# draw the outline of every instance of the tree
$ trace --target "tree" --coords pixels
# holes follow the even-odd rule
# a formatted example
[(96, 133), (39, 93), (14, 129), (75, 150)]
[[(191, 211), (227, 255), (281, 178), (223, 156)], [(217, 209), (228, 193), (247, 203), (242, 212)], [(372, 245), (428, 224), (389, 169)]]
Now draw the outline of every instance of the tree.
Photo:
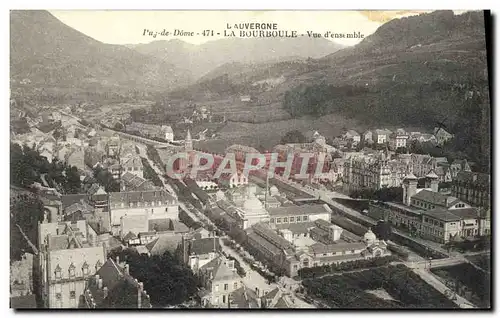
[(127, 250), (117, 251), (110, 253), (111, 258), (118, 256), (129, 264), (130, 274), (135, 278), (144, 283), (144, 288), (149, 294), (152, 305), (156, 307), (162, 307), (179, 304), (188, 300), (196, 294), (199, 281), (197, 277), (193, 274), (192, 270), (171, 254), (167, 252), (160, 256), (153, 256), (149, 257), (145, 254), (139, 255), (135, 250), (125, 249)]
[(292, 130), (292, 131), (287, 132), (281, 139), (280, 143), (282, 144), (293, 143), (304, 143), (306, 142), (306, 138), (300, 131), (296, 130)]
[(373, 232), (379, 239), (387, 241), (391, 238), (392, 230), (390, 223), (383, 221), (379, 221), (372, 229)]
[(22, 249), (26, 248), (27, 246), (24, 236), (19, 235), (20, 232), (16, 225), (20, 227), (34, 245), (38, 247), (38, 222), (44, 220), (44, 207), (42, 202), (35, 196), (31, 194), (25, 194), (16, 196), (11, 202), (10, 208), (11, 216), (11, 233), (16, 234), (11, 239), (11, 255), (17, 260), (22, 254)]
[(99, 166), (97, 166), (97, 167), (93, 169), (93, 175), (95, 179), (96, 179), (98, 183), (105, 187), (105, 191), (109, 193), (110, 192), (119, 192), (120, 188), (120, 184), (114, 179), (112, 174), (107, 170)]
[(80, 176), (78, 172), (78, 169), (74, 166), (67, 166), (65, 170), (65, 174), (66, 176), (65, 180), (64, 189), (66, 194), (78, 194), (81, 188), (81, 183)]

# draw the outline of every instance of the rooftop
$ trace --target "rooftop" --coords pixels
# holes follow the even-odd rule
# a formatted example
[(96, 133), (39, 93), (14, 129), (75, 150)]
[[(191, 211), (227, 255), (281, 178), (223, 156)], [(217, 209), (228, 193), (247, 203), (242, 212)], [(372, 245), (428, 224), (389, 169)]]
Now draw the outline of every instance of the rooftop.
[(442, 206), (448, 208), (457, 203), (461, 201), (457, 198), (452, 196), (445, 195), (441, 193), (432, 191), (425, 189), (420, 191), (411, 198), (427, 202), (435, 205)]
[(268, 208), (268, 211), (271, 217), (276, 216), (286, 216), (307, 215), (322, 214), (327, 213), (331, 213), (330, 208), (325, 204), (313, 204), (315, 205), (310, 205), (292, 206), (272, 208)]

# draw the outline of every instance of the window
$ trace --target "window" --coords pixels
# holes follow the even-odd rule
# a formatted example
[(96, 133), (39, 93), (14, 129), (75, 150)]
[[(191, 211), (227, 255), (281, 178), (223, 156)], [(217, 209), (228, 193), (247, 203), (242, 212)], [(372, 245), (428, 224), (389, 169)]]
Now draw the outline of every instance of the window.
[(57, 279), (61, 279), (61, 269), (59, 265), (57, 265), (55, 271), (55, 278)]
[(327, 256), (327, 253), (323, 253), (323, 256)]
[(281, 218), (276, 218), (276, 223), (279, 224), (281, 223)]
[(302, 219), (304, 220), (302, 221), (308, 221), (308, 216), (306, 215), (305, 216), (304, 215)]
[(87, 263), (88, 262), (85, 262), (82, 267), (83, 276), (84, 275), (88, 275), (89, 273), (89, 267)]
[(271, 218), (270, 221), (270, 223), (275, 223), (275, 219), (273, 218)]
[(73, 262), (70, 266), (69, 271), (69, 278), (74, 278), (75, 276), (75, 265), (74, 267)]
[(215, 292), (218, 292), (219, 290), (219, 286), (217, 283), (215, 286)]
[(55, 287), (55, 292), (58, 293), (62, 293), (62, 285), (60, 284), (56, 284)]
[(295, 263), (295, 265), (293, 265), (293, 269), (296, 270), (298, 269), (298, 267)]
[(56, 299), (57, 301), (61, 301), (62, 299), (62, 293), (56, 293)]
[(337, 252), (332, 252), (332, 256), (338, 255), (337, 254)]
[(214, 302), (216, 304), (218, 304), (219, 300), (219, 298), (217, 297), (215, 297)]
[(228, 289), (229, 284), (228, 286), (228, 284), (224, 284), (224, 290), (227, 291)]
[(222, 298), (222, 302), (225, 303), (226, 303), (226, 295), (223, 295)]
[(294, 217), (290, 217), (290, 223), (295, 222), (295, 218)]
[(351, 253), (354, 254), (355, 252), (355, 250), (351, 250)]
[(288, 217), (284, 217), (283, 219), (283, 223), (288, 223)]
[(70, 299), (76, 299), (76, 291), (70, 291)]
[(235, 290), (238, 289), (238, 284), (239, 283), (235, 282), (233, 287)]

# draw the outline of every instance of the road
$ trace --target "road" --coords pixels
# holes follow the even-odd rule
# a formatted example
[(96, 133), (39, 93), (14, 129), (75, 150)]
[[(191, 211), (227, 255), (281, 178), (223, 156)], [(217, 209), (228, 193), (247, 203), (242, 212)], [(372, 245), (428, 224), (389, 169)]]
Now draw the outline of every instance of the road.
[[(246, 274), (242, 279), (245, 286), (255, 291), (256, 287), (261, 293), (269, 292), (273, 290), (277, 287), (284, 291), (289, 301), (293, 303), (294, 308), (317, 308), (313, 305), (306, 302), (295, 294), (294, 289), (298, 287), (298, 283), (289, 278), (285, 277), (277, 284), (275, 283), (268, 284), (267, 279), (261, 276), (257, 271), (253, 270), (237, 252), (231, 248), (223, 244), (222, 238), (220, 238), (220, 244), (224, 252), (238, 260), (242, 268), (245, 270)], [(291, 280), (290, 283), (287, 279)], [(293, 285), (291, 285), (293, 281)]]
[(228, 246), (224, 245), (222, 238), (219, 238), (221, 247), (224, 252), (230, 255), (238, 260), (241, 266), (246, 272), (246, 276), (242, 279), (245, 285), (249, 288), (255, 291), (256, 287), (262, 294), (266, 291), (270, 292), (270, 291), (279, 286), (276, 283), (268, 284), (267, 279), (261, 276), (259, 273), (252, 269), (250, 267), (246, 262), (238, 253)]

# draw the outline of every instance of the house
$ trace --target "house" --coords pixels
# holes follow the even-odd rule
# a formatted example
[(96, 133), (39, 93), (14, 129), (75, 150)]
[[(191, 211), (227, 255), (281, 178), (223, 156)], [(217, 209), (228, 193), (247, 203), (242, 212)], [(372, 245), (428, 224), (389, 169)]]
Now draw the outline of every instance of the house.
[(363, 138), (362, 138), (363, 140), (366, 144), (370, 144), (374, 142), (373, 139), (373, 134), (371, 130), (368, 130), (363, 133)]
[(180, 247), (180, 251), (185, 262), (193, 271), (193, 272), (197, 273), (199, 269), (217, 257), (221, 249), (219, 238), (214, 236), (210, 238), (196, 239), (192, 239), (184, 238), (181, 243)]
[(146, 245), (147, 250), (148, 248), (149, 255), (157, 255), (161, 256), (167, 251), (174, 254), (179, 246), (182, 242), (183, 235), (179, 234), (171, 233), (173, 234), (164, 234), (160, 235), (154, 240)]
[(143, 169), (144, 171), (142, 160), (140, 156), (136, 155), (129, 155), (124, 158), (120, 160), (121, 164), (122, 174), (127, 172), (142, 178), (144, 177)]
[(389, 146), (391, 150), (395, 150), (399, 148), (406, 148), (407, 146), (407, 140), (409, 139), (409, 135), (401, 129), (398, 129), (396, 132), (392, 133), (389, 137)]
[(144, 288), (143, 283), (134, 278), (130, 273), (128, 263), (120, 264), (118, 259), (115, 261), (108, 259), (99, 269), (94, 275), (88, 278), (85, 288), (85, 293), (79, 308), (101, 309), (112, 308), (152, 308), (149, 296)]
[(249, 95), (244, 95), (240, 96), (240, 101), (243, 102), (250, 102), (251, 100), (251, 96)]
[(343, 139), (348, 140), (352, 140), (355, 145), (361, 141), (361, 137), (358, 132), (357, 132), (354, 130), (349, 130), (342, 135)]
[(241, 288), (243, 284), (240, 276), (236, 273), (236, 269), (234, 266), (234, 260), (229, 260), (222, 256), (218, 256), (199, 268), (199, 277), (203, 287), (208, 293), (203, 293), (202, 298), (202, 306), (206, 308), (228, 308), (230, 305), (231, 294)]
[(220, 188), (232, 188), (237, 187), (241, 185), (247, 185), (248, 183), (248, 179), (242, 172), (238, 172), (232, 175), (228, 174), (224, 174), (219, 177), (217, 181)]
[(439, 127), (434, 128), (434, 135), (436, 138), (438, 144), (441, 145), (442, 145), (453, 138), (454, 136), (441, 127)]
[(390, 130), (382, 129), (375, 129), (373, 132), (372, 138), (375, 144), (383, 144), (389, 141), (389, 136), (390, 136), (392, 132)]
[(162, 125), (161, 128), (162, 132), (164, 135), (164, 139), (171, 142), (174, 141), (174, 133), (172, 127), (167, 125)]
[(147, 180), (132, 173), (127, 171), (122, 175), (120, 180), (121, 184), (121, 191), (123, 192), (134, 191), (142, 191), (155, 190), (156, 188), (154, 184), (149, 180)]

